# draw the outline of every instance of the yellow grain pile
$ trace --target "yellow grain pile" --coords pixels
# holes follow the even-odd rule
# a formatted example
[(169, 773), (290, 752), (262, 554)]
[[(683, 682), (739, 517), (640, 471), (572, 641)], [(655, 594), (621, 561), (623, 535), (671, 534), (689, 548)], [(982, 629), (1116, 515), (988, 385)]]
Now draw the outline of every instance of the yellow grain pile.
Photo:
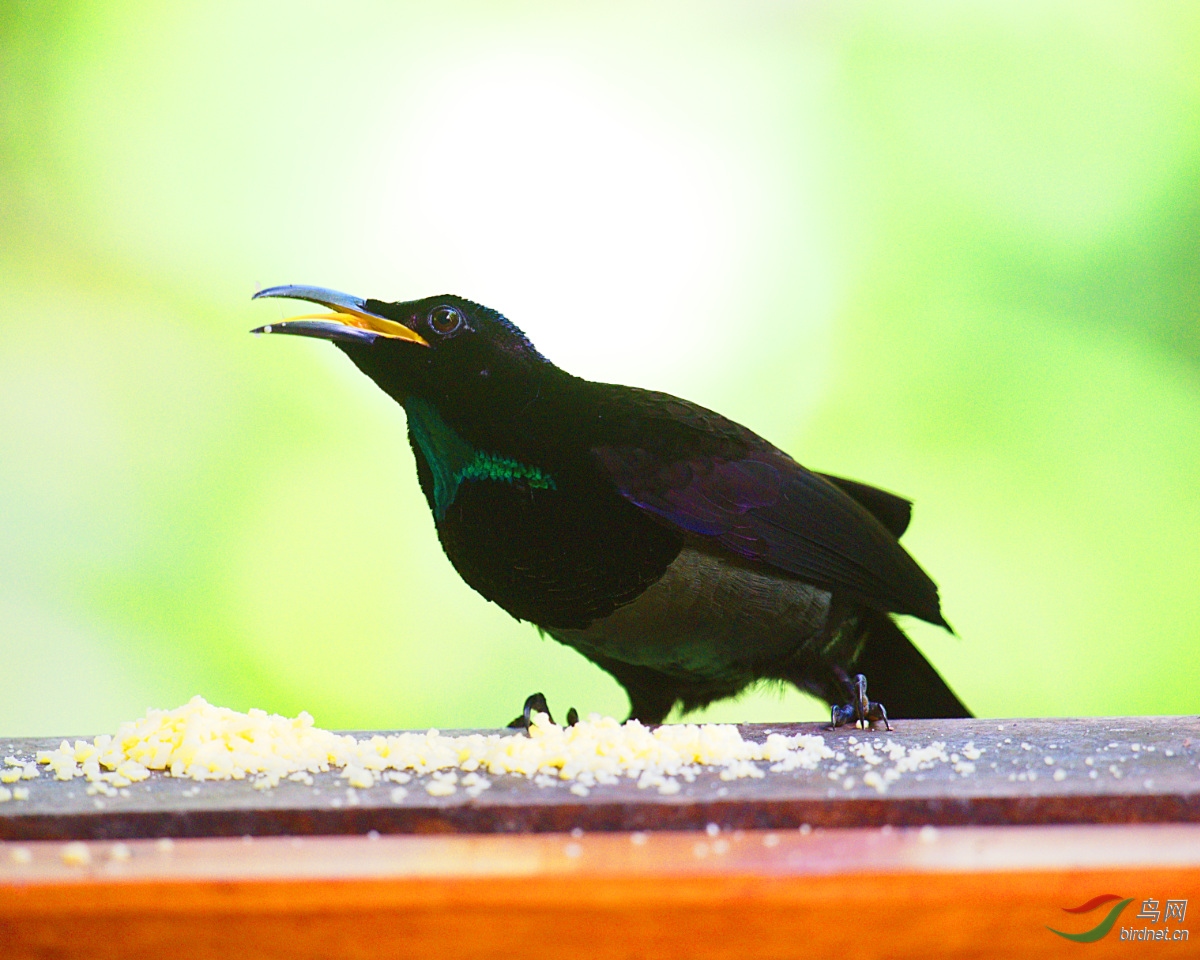
[[(460, 786), (473, 795), (490, 786), (486, 775), (519, 775), (543, 782), (573, 781), (572, 791), (582, 795), (596, 785), (632, 778), (663, 793), (675, 793), (702, 770), (717, 768), (723, 779), (766, 776), (766, 770), (816, 769), (821, 760), (835, 756), (820, 736), (771, 734), (761, 743), (745, 740), (734, 725), (676, 724), (649, 729), (634, 720), (623, 724), (595, 715), (570, 727), (560, 727), (537, 713), (528, 735), (510, 732), (451, 736), (434, 731), (357, 738), (317, 728), (307, 712), (291, 719), (257, 710), (244, 713), (211, 705), (198, 696), (187, 704), (171, 711), (151, 710), (141, 719), (122, 724), (116, 734), (61, 744), (57, 750), (38, 752), (37, 762), (48, 766), (60, 781), (80, 777), (90, 782), (89, 792), (112, 794), (158, 771), (199, 781), (250, 778), (256, 788), (272, 788), (285, 778), (311, 784), (313, 774), (338, 769), (350, 788), (369, 788), (383, 780), (404, 784), (414, 776), (430, 775), (425, 789), (434, 796), (454, 793)], [(404, 789), (393, 790), (394, 799), (403, 799)]]

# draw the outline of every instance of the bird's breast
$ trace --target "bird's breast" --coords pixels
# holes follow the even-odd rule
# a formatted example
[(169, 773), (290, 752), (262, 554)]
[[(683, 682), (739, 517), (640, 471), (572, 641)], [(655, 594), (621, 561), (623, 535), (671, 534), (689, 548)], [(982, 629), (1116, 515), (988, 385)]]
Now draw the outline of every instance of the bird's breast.
[(502, 482), (480, 480), (464, 482), (437, 528), (444, 550), (461, 577), (472, 587), (516, 617), (549, 628), (585, 627), (639, 596), (664, 573), (680, 550), (680, 538), (613, 494), (596, 491), (581, 492), (564, 482), (553, 488), (534, 486), (522, 481)]
[(554, 456), (527, 452), (518, 458), (467, 443), (426, 401), (406, 402), (411, 437), (420, 482), (434, 516), (442, 547), (460, 575), (470, 586), (518, 618), (546, 627), (584, 627), (636, 597), (662, 576), (683, 545), (679, 534), (656, 522), (623, 498), (595, 472), (579, 465), (556, 467)]

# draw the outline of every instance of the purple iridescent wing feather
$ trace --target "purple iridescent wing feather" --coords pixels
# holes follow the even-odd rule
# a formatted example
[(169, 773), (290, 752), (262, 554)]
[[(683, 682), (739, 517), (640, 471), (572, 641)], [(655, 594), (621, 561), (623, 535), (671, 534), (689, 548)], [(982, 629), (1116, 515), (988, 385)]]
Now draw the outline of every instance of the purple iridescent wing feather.
[(637, 419), (672, 420), (669, 442), (653, 446), (618, 443), (593, 447), (594, 459), (626, 499), (682, 531), (709, 540), (736, 555), (774, 567), (836, 593), (845, 593), (882, 610), (913, 615), (943, 625), (936, 586), (897, 541), (897, 536), (907, 525), (910, 505), (901, 498), (852, 481), (843, 481), (811, 472), (751, 432), (705, 409), (662, 395), (648, 395)]

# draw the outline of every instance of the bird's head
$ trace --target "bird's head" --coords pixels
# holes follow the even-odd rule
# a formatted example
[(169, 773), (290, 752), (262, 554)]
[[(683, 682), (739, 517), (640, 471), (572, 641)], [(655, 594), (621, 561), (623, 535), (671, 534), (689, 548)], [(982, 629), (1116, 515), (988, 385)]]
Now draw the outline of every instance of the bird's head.
[(256, 292), (255, 298), (287, 298), (307, 301), (325, 307), (329, 312), (305, 314), (259, 327), (252, 333), (290, 334), (329, 340), (343, 350), (362, 371), (401, 404), (414, 396), (433, 401), (448, 414), (459, 406), (478, 415), (480, 404), (514, 397), (537, 385), (546, 369), (554, 369), (518, 328), (498, 312), (458, 296), (445, 295), (398, 303), (364, 299), (322, 288), (289, 284)]

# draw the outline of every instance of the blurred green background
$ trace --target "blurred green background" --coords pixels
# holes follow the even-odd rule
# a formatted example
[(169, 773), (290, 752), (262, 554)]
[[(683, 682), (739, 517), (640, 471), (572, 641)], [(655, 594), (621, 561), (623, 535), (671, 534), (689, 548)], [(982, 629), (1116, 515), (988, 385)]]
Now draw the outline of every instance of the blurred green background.
[[(468, 590), (443, 557), (416, 481), (401, 411), (324, 342), (248, 337), (247, 329), (287, 315), (288, 303), (249, 301), (257, 287), (306, 282), (389, 300), (453, 291), (503, 310), (554, 360), (577, 374), (677, 392), (746, 423), (813, 467), (896, 489), (917, 502), (906, 544), (937, 581), (960, 640), (911, 620), (905, 625), (963, 698), (984, 716), (1195, 712), (1200, 656), (1200, 5), (1171, 3), (339, 3), (9, 3), (0, 9), (0, 735), (91, 733), (199, 693), (221, 705), (312, 712), (324, 727), (498, 726), (536, 689), (554, 705), (625, 715), (625, 696), (606, 675)], [(715, 719), (817, 718), (825, 711), (797, 693), (767, 690), (709, 710)]]

